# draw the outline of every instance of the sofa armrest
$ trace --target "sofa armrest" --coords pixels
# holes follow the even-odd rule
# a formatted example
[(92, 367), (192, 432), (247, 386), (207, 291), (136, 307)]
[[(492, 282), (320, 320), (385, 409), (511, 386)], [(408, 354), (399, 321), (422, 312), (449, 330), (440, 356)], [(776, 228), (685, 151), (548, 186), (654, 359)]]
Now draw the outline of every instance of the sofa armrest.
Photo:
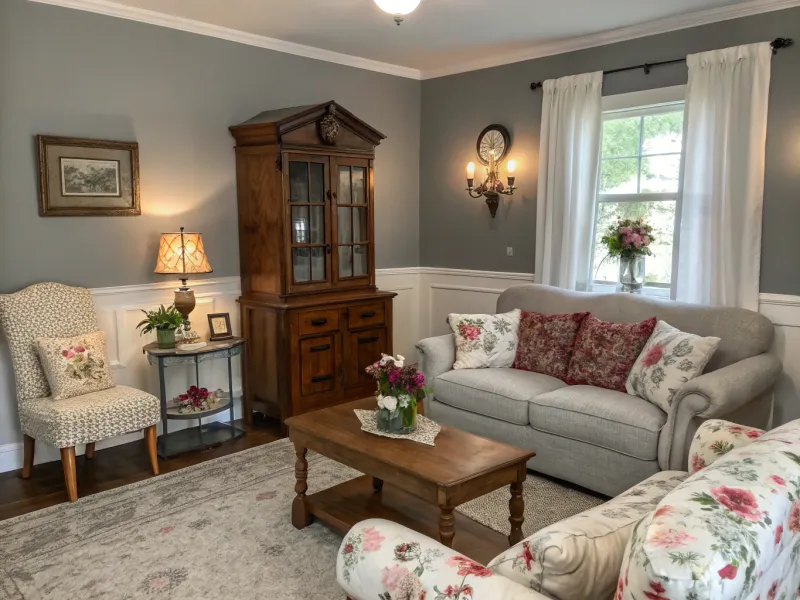
[(356, 524), (345, 537), (338, 553), (336, 570), (338, 582), (348, 596), (354, 600), (373, 600), (386, 597), (413, 600), (441, 598), (445, 595), (452, 600), (478, 599), (505, 600), (547, 600), (545, 597), (492, 571), (427, 537), (395, 523), (378, 519), (372, 519)]
[(746, 426), (719, 419), (711, 419), (702, 423), (695, 434), (690, 447), (688, 469), (689, 473), (693, 474), (709, 466), (726, 454), (731, 451), (748, 445), (765, 433), (763, 429)]
[[(771, 396), (772, 390), (782, 370), (782, 363), (772, 354), (761, 354), (700, 376), (687, 382), (675, 395), (666, 424), (662, 430), (659, 446), (659, 464), (663, 470), (686, 470), (690, 444), (699, 424), (708, 419), (725, 417), (734, 413), (742, 414), (742, 410), (750, 403), (766, 395)], [(758, 414), (746, 419), (740, 418), (735, 419), (742, 425), (765, 426), (769, 416)]]
[(435, 378), (451, 370), (456, 359), (455, 337), (452, 333), (446, 335), (424, 339), (416, 344), (416, 349), (418, 350), (419, 366), (425, 377), (426, 383), (432, 390)]

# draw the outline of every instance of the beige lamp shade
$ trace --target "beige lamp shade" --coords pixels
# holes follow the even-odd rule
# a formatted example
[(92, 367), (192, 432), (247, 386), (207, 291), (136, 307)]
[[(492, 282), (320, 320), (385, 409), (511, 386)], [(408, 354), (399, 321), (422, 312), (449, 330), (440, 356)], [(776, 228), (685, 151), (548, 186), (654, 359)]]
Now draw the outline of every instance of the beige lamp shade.
[(184, 232), (182, 227), (180, 232), (162, 233), (155, 272), (162, 274), (189, 274), (212, 273), (212, 268), (205, 253), (201, 233)]

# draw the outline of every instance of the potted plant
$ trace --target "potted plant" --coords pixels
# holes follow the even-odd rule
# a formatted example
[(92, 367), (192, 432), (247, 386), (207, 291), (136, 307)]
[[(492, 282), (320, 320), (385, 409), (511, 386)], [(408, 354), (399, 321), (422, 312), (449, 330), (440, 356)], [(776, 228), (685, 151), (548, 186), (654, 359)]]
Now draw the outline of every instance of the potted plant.
[(636, 220), (628, 219), (619, 220), (616, 224), (611, 225), (601, 240), (608, 250), (608, 256), (614, 258), (618, 257), (620, 262), (619, 277), (623, 292), (641, 294), (644, 281), (645, 271), (644, 256), (654, 256), (649, 247), (655, 240), (652, 227), (641, 218)]
[(404, 434), (412, 433), (416, 428), (417, 416), (417, 403), (425, 397), (424, 385), (425, 381), (424, 375), (414, 367), (404, 365), (404, 357), (399, 355), (395, 358), (384, 354), (380, 360), (365, 369), (366, 373), (370, 375), (376, 380), (378, 387), (376, 394), (378, 406), (378, 415), (377, 422), (379, 430), (384, 432)]
[(162, 304), (158, 309), (151, 311), (142, 311), (146, 317), (135, 327), (141, 330), (141, 335), (156, 331), (157, 335), (158, 349), (170, 349), (175, 347), (175, 331), (185, 323), (183, 317), (173, 304), (166, 308)]

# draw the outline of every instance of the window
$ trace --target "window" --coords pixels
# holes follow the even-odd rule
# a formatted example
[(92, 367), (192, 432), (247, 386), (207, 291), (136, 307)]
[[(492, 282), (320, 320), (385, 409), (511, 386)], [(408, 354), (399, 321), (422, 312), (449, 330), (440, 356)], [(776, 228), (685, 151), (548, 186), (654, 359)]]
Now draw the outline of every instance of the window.
[(655, 256), (645, 258), (645, 293), (669, 297), (674, 276), (674, 251), (680, 211), (685, 89), (681, 87), (608, 97), (604, 101), (601, 166), (595, 215), (592, 266), (595, 291), (614, 290), (618, 280), (619, 262), (609, 258), (601, 240), (608, 228), (620, 219), (644, 218), (654, 229), (655, 242), (650, 247)]

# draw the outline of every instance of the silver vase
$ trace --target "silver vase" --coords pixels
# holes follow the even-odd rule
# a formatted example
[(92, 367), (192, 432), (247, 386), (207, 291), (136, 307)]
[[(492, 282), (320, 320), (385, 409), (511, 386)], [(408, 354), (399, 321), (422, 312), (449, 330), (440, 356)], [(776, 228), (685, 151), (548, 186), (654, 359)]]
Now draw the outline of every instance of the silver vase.
[(641, 294), (644, 282), (645, 274), (645, 257), (642, 255), (637, 255), (630, 258), (620, 257), (620, 263), (619, 280), (622, 286), (622, 293)]

